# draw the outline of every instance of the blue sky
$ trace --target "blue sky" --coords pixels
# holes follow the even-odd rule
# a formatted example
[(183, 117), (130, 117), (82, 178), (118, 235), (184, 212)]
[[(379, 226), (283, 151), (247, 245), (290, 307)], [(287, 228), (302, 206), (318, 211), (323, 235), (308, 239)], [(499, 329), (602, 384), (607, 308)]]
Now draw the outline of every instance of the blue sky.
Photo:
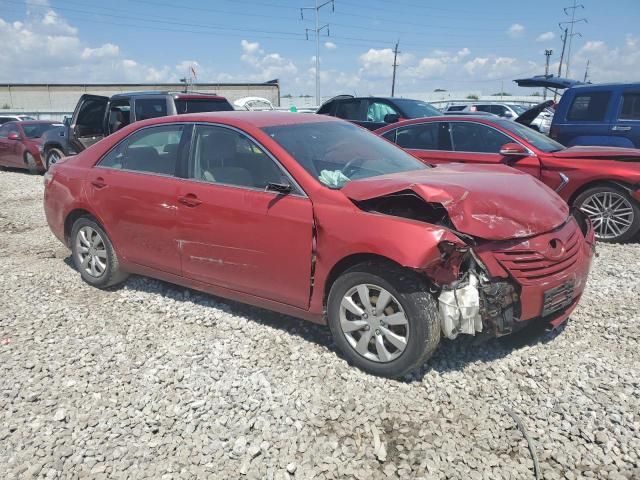
[[(109, 2), (89, 0), (0, 0), (0, 82), (153, 82), (176, 81), (194, 65), (200, 81), (261, 81), (280, 78), (283, 93), (314, 94), (314, 34), (306, 41), (305, 28), (313, 28), (313, 12), (305, 12), (305, 20), (300, 20), (300, 7), (312, 5), (315, 0), (229, 0), (178, 2), (167, 0), (113, 0)], [(544, 49), (553, 48), (551, 71), (556, 72), (561, 46), (559, 22), (568, 19), (561, 8), (574, 0), (532, 2), (451, 0), (444, 2), (413, 0), (336, 0), (334, 13), (329, 5), (322, 10), (320, 22), (330, 24), (330, 36), (321, 36), (322, 95), (342, 93), (387, 94), (390, 87), (393, 42), (400, 40), (398, 94), (443, 89), (458, 91), (478, 90), (488, 94), (503, 89), (516, 93), (512, 79), (544, 72)], [(591, 81), (640, 81), (640, 0), (584, 1), (584, 10), (578, 10), (577, 16), (589, 19), (575, 27), (582, 35), (573, 38), (571, 76), (583, 78), (586, 61), (590, 60)]]

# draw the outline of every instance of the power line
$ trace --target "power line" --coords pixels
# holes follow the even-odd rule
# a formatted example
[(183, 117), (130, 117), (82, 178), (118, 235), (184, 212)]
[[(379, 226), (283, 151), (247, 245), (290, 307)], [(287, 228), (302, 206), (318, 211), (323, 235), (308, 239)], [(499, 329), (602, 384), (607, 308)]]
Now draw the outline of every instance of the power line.
[(333, 12), (335, 8), (334, 0), (327, 0), (320, 4), (318, 0), (315, 1), (315, 6), (311, 7), (304, 7), (300, 8), (300, 15), (302, 20), (304, 20), (304, 10), (315, 10), (315, 29), (306, 28), (305, 31), (308, 40), (308, 35), (309, 31), (313, 31), (315, 35), (316, 43), (315, 71), (316, 105), (320, 106), (320, 32), (326, 29), (328, 37), (329, 35), (329, 24), (327, 24), (320, 26), (319, 22), (320, 10), (327, 5), (331, 4)]
[(580, 4), (577, 4), (577, 0), (573, 0), (573, 5), (563, 8), (565, 15), (569, 15), (569, 9), (571, 12), (571, 21), (560, 22), (559, 26), (566, 25), (570, 25), (569, 30), (569, 42), (567, 50), (566, 73), (567, 78), (571, 77), (570, 76), (570, 68), (571, 52), (572, 40), (575, 35), (582, 36), (580, 32), (574, 32), (574, 25), (581, 22), (588, 23), (586, 18), (575, 19), (576, 10), (581, 7), (584, 11), (584, 5)]

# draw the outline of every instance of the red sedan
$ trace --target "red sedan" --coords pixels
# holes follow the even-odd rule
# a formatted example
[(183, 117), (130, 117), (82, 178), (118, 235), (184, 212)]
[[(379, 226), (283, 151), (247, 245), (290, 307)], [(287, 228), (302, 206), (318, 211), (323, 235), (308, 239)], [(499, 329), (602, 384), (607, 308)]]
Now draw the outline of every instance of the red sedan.
[(19, 168), (26, 168), (32, 173), (43, 172), (45, 168), (41, 158), (39, 149), (42, 135), (47, 131), (58, 126), (62, 126), (62, 124), (49, 121), (22, 121), (18, 122), (10, 122), (6, 123), (0, 127), (0, 166)]
[(580, 212), (571, 214), (563, 199), (535, 179), (504, 166), (457, 166), (432, 168), (366, 130), (341, 120), (322, 116), (267, 112), (223, 112), (158, 118), (130, 125), (45, 173), (45, 213), (52, 232), (71, 249), (73, 262), (86, 282), (102, 289), (123, 281), (130, 272), (145, 275), (329, 325), (338, 346), (352, 363), (374, 374), (397, 377), (419, 366), (435, 351), (442, 335), (454, 339), (459, 333), (505, 335), (538, 318), (555, 326), (567, 319), (583, 292), (593, 254), (593, 231)]
[(416, 157), (429, 164), (460, 162), (471, 164), (507, 164), (534, 176), (553, 189), (570, 205), (579, 209), (589, 217), (594, 226), (596, 239), (608, 242), (623, 242), (632, 239), (640, 230), (640, 150), (610, 147), (575, 147), (567, 148), (551, 139), (521, 124), (508, 120), (477, 116), (447, 116), (426, 118), (399, 122), (379, 129), (375, 132), (400, 146)]

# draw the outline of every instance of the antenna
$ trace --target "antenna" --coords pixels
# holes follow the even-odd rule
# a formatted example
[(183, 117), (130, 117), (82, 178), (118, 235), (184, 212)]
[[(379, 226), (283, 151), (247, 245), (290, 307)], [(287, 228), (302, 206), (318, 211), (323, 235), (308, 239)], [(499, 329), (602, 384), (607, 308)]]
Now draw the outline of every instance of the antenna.
[(327, 36), (329, 36), (329, 23), (322, 26), (319, 25), (319, 18), (320, 10), (326, 5), (331, 4), (333, 13), (335, 10), (335, 4), (334, 0), (327, 0), (323, 3), (321, 3), (317, 0), (315, 2), (315, 6), (309, 7), (304, 7), (300, 8), (300, 14), (301, 20), (304, 20), (304, 10), (315, 10), (315, 28), (312, 29), (306, 28), (305, 32), (307, 40), (309, 39), (309, 32), (314, 32), (316, 40), (315, 73), (316, 93), (316, 103), (318, 106), (321, 104), (320, 97), (320, 34), (325, 28), (327, 31)]

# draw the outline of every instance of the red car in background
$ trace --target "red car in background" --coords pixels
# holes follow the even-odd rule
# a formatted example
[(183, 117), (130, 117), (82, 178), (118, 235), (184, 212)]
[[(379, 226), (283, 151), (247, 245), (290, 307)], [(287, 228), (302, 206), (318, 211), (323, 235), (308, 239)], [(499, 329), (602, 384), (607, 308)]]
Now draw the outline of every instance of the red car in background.
[(54, 165), (45, 175), (44, 211), (52, 232), (71, 249), (74, 265), (87, 283), (102, 289), (124, 281), (128, 273), (142, 274), (328, 325), (338, 346), (352, 363), (373, 374), (398, 377), (419, 366), (436, 350), (442, 335), (454, 339), (459, 333), (505, 335), (518, 329), (537, 318), (556, 326), (565, 321), (579, 300), (585, 286), (593, 252), (593, 230), (580, 212), (571, 213), (563, 199), (532, 177), (502, 165), (430, 167), (361, 127), (332, 117), (274, 112), (222, 112), (157, 118), (131, 124), (76, 155)]
[(62, 126), (61, 123), (49, 121), (16, 121), (6, 123), (0, 126), (0, 166), (28, 169), (32, 173), (43, 172), (45, 168), (40, 155), (41, 137), (47, 131)]
[[(579, 146), (568, 148), (522, 124), (494, 117), (474, 116), (447, 116), (426, 118), (403, 121), (379, 129), (374, 132), (396, 144), (426, 163), (431, 164), (458, 162), (469, 164), (507, 164), (532, 175), (557, 192), (569, 205), (577, 208), (589, 217), (594, 226), (596, 239), (607, 242), (623, 242), (632, 239), (640, 230), (640, 150), (624, 148)], [(533, 215), (537, 206), (531, 205)]]

